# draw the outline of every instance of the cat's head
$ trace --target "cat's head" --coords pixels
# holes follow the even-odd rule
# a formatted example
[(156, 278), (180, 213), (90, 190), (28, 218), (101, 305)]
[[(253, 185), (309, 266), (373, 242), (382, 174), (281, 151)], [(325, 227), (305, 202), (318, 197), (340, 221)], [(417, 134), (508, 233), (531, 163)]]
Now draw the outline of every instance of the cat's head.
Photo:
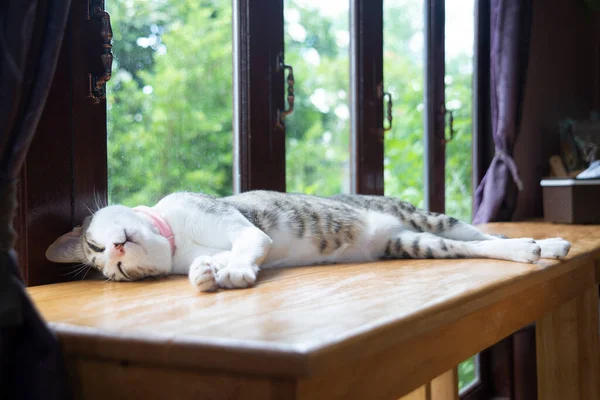
[(159, 229), (153, 224), (152, 219), (143, 213), (137, 212), (125, 206), (114, 205), (100, 209), (92, 216), (86, 218), (81, 226), (75, 227), (72, 231), (61, 236), (47, 249), (46, 256), (48, 260), (61, 263), (79, 263), (88, 264), (98, 269), (109, 279), (121, 281), (126, 280), (135, 280), (150, 276), (158, 276), (170, 274), (172, 267), (172, 249), (169, 240), (160, 234)]

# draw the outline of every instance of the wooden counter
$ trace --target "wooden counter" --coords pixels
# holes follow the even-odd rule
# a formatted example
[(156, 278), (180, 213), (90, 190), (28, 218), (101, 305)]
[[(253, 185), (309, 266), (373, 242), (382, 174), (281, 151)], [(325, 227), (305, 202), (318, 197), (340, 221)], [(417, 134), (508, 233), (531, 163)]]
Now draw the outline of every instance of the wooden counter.
[(262, 271), (256, 288), (205, 294), (195, 292), (184, 277), (132, 283), (112, 283), (85, 281), (34, 287), (28, 289), (40, 312), (61, 339), (77, 398), (125, 398), (298, 399), (396, 399), (425, 384), (462, 361), (531, 322), (537, 321), (539, 394), (542, 399), (599, 399), (598, 293), (596, 284), (600, 278), (600, 226), (573, 226), (538, 223), (488, 224), (484, 230), (514, 237), (563, 237), (574, 244), (567, 260), (524, 264), (493, 260), (416, 260), (294, 268)]

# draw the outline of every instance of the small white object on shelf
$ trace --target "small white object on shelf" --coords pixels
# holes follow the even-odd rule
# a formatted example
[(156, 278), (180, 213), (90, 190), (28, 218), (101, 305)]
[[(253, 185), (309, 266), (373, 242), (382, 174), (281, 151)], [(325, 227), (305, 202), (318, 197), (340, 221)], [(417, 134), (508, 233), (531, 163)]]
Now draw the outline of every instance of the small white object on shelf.
[(545, 179), (541, 180), (540, 184), (544, 187), (559, 186), (576, 186), (583, 185), (581, 186), (590, 185), (600, 185), (600, 179), (577, 179), (571, 178), (561, 179), (553, 178), (551, 179)]
[(592, 162), (588, 168), (577, 175), (577, 179), (600, 179), (600, 160), (597, 160)]

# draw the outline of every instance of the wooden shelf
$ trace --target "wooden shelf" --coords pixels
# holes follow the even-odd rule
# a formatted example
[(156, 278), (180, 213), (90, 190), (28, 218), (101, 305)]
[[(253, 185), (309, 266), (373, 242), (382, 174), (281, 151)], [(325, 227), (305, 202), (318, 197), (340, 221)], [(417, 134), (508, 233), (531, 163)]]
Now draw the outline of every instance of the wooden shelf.
[[(266, 390), (272, 398), (366, 398), (398, 398), (448, 370), (458, 363), (591, 289), (599, 279), (600, 226), (572, 226), (541, 223), (488, 224), (483, 230), (515, 237), (563, 237), (574, 244), (567, 260), (524, 264), (493, 260), (415, 260), (293, 268), (262, 271), (257, 286), (251, 289), (204, 294), (195, 292), (185, 277), (130, 283), (107, 283), (99, 281), (83, 281), (32, 287), (29, 292), (39, 310), (60, 338), (79, 395), (86, 398), (92, 395), (159, 394), (160, 373), (196, 382), (197, 393), (214, 393), (210, 382), (232, 389), (248, 385)], [(106, 383), (106, 379), (124, 385), (134, 385), (127, 390)], [(98, 372), (109, 378), (95, 382)], [(224, 389), (222, 398), (232, 394)], [(219, 379), (203, 379), (217, 374)], [(147, 389), (136, 388), (136, 382)]]

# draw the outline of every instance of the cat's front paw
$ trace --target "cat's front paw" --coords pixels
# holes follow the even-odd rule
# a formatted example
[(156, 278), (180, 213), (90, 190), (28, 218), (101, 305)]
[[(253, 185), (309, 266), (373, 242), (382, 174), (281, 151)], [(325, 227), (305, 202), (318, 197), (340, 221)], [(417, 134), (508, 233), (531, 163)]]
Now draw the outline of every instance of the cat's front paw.
[(188, 274), (190, 282), (195, 289), (205, 292), (217, 290), (218, 286), (216, 278), (217, 269), (218, 267), (212, 257), (207, 256), (196, 258), (190, 267), (189, 274)]
[(251, 265), (247, 266), (231, 266), (218, 270), (215, 275), (216, 281), (219, 286), (223, 288), (245, 288), (253, 285), (256, 281), (259, 268), (255, 265)]
[(510, 256), (507, 259), (518, 262), (531, 263), (538, 261), (541, 255), (541, 247), (537, 244), (535, 240), (528, 238), (521, 238), (519, 239), (505, 239), (499, 242), (502, 244), (504, 250)]

